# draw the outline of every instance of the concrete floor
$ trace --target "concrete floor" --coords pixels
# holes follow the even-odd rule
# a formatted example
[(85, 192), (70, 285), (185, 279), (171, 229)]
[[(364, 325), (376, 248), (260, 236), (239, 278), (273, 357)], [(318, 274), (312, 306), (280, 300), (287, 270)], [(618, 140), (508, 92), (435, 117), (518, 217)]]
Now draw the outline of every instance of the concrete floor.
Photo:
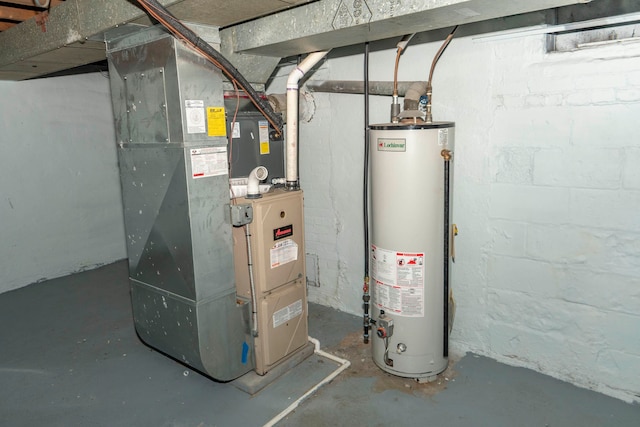
[[(143, 345), (135, 335), (130, 307), (126, 263), (120, 262), (102, 268), (40, 283), (0, 295), (0, 426), (262, 426), (335, 368), (335, 364), (315, 355), (252, 398), (229, 384), (217, 383)], [(640, 426), (640, 406), (629, 404), (561, 382), (529, 370), (510, 367), (482, 357), (468, 355), (455, 363), (434, 383), (424, 385), (385, 374), (371, 364), (366, 346), (360, 342), (360, 318), (315, 305), (310, 306), (310, 333), (321, 340), (324, 349), (352, 360), (352, 367), (305, 402), (278, 426), (554, 426)]]

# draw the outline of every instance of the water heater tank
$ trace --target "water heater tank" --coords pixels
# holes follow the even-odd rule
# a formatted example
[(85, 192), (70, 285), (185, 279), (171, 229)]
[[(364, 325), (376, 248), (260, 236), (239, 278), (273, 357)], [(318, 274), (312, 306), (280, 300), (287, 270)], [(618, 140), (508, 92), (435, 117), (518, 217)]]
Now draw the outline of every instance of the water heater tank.
[(452, 176), (451, 157), (454, 147), (454, 122), (435, 122), (434, 123), (370, 125), (371, 180), (370, 185), (370, 263), (372, 302), (372, 317), (376, 334), (372, 341), (373, 360), (383, 370), (398, 376), (421, 379), (432, 377), (446, 369), (448, 362), (448, 287), (450, 271), (449, 243), (451, 238), (450, 180)]

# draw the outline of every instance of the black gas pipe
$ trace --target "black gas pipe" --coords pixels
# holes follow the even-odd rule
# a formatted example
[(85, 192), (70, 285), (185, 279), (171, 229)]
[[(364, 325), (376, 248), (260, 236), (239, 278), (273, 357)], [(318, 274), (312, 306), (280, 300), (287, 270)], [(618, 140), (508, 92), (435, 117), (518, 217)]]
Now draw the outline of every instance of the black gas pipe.
[(363, 189), (364, 247), (364, 252), (365, 274), (363, 288), (363, 306), (364, 310), (363, 321), (364, 334), (363, 335), (363, 340), (366, 345), (369, 341), (370, 317), (369, 312), (370, 300), (369, 255), (370, 247), (369, 249), (368, 221), (368, 187), (369, 181), (368, 177), (369, 171), (369, 145), (370, 141), (369, 126), (369, 42), (365, 43), (364, 64), (364, 166)]
[(444, 286), (443, 309), (444, 314), (443, 331), (443, 357), (448, 357), (449, 314), (449, 278), (450, 224), (450, 171), (451, 151), (446, 149), (441, 151), (441, 155), (444, 160), (444, 246), (443, 261), (444, 259), (443, 272)]

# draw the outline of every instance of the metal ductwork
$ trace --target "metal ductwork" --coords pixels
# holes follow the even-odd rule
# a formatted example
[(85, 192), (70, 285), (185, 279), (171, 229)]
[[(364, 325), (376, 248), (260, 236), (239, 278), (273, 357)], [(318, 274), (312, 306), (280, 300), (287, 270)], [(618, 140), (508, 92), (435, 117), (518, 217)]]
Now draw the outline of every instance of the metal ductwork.
[[(125, 0), (68, 0), (51, 9), (44, 27), (37, 24), (35, 19), (28, 20), (0, 34), (0, 80), (22, 80), (105, 60), (104, 32), (127, 23), (133, 23), (146, 26), (151, 24), (144, 12), (131, 1)], [(174, 15), (185, 21), (219, 27), (227, 26), (312, 1), (308, 0), (245, 0), (241, 2), (230, 2), (223, 0), (160, 0)], [(262, 61), (259, 66), (249, 56), (241, 58), (229, 58), (252, 82), (264, 83), (278, 63), (279, 58)], [(223, 52), (229, 57), (230, 48), (224, 48)], [(233, 43), (225, 41), (225, 45), (233, 46)]]
[(236, 39), (235, 48), (238, 52), (281, 57), (357, 44), (367, 41), (381, 40), (404, 35), (524, 13), (579, 3), (587, 3), (591, 0), (542, 0), (533, 2), (518, 0), (418, 0), (365, 0), (354, 2), (347, 2), (340, 0), (321, 0), (302, 7), (289, 10), (235, 26)]
[(221, 72), (210, 63), (160, 28), (150, 28), (131, 34), (108, 34), (107, 48), (122, 190), (133, 310), (136, 330), (143, 341), (180, 361), (222, 381), (232, 380), (254, 368), (253, 340), (250, 334), (250, 304), (237, 300), (234, 274), (233, 240), (229, 212), (229, 185), (226, 130)]
[[(345, 2), (341, 0), (256, 0), (237, 2), (218, 0), (161, 0), (175, 16), (184, 21), (221, 27), (222, 52), (251, 82), (265, 83), (280, 58), (288, 56), (399, 36), (409, 33), (420, 32), (546, 9), (589, 2), (585, 0), (544, 0), (533, 2), (522, 0), (435, 0), (427, 2), (422, 0), (364, 0), (356, 2)], [(0, 80), (21, 80), (40, 76), (105, 59), (103, 32), (126, 23), (150, 24), (143, 11), (127, 0), (68, 0), (51, 10), (44, 31), (32, 18), (0, 34)]]

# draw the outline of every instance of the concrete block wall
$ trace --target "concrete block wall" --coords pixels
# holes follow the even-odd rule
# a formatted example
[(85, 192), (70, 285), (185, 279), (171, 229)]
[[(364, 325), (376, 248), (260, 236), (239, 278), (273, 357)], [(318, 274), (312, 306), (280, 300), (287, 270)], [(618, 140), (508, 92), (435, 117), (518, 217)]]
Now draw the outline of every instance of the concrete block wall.
[[(496, 52), (494, 81), (501, 82), (493, 87), (494, 132), (489, 142), (491, 190), (489, 216), (490, 238), (484, 249), (487, 256), (487, 326), (490, 331), (487, 352), (502, 360), (510, 358), (563, 379), (631, 401), (640, 399), (640, 269), (639, 220), (640, 194), (632, 182), (638, 166), (631, 163), (639, 145), (634, 119), (640, 112), (640, 87), (635, 79), (639, 69), (640, 48), (632, 45), (613, 45), (573, 52), (545, 54), (540, 37), (491, 43)], [(527, 173), (513, 173), (513, 163), (522, 164)]]
[[(473, 351), (510, 364), (529, 367), (561, 379), (629, 401), (640, 401), (640, 162), (640, 138), (636, 137), (640, 112), (640, 44), (602, 46), (574, 52), (546, 53), (543, 35), (502, 40), (455, 38), (439, 63), (434, 80), (434, 119), (456, 121), (454, 220), (461, 230), (456, 242), (457, 259), (453, 271), (453, 286), (458, 308), (450, 345), (457, 352)], [(306, 196), (307, 251), (319, 257), (320, 287), (311, 289), (309, 299), (360, 315), (363, 264), (361, 198), (363, 139), (362, 97), (357, 95), (314, 94), (317, 110), (313, 120), (300, 126), (301, 177)], [(335, 51), (311, 79), (362, 80), (362, 54), (351, 49)], [(400, 65), (400, 80), (425, 80), (433, 56), (441, 42), (421, 43), (418, 36), (405, 52)], [(372, 44), (370, 79), (392, 80), (395, 49)], [(371, 123), (388, 121), (390, 98), (372, 97)], [(274, 91), (283, 91), (285, 69), (272, 85)]]
[(20, 82), (0, 81), (0, 144), (2, 151), (0, 158), (0, 293), (41, 280), (58, 277), (125, 258), (126, 254), (114, 130), (111, 110), (108, 79), (100, 74), (82, 75)]

